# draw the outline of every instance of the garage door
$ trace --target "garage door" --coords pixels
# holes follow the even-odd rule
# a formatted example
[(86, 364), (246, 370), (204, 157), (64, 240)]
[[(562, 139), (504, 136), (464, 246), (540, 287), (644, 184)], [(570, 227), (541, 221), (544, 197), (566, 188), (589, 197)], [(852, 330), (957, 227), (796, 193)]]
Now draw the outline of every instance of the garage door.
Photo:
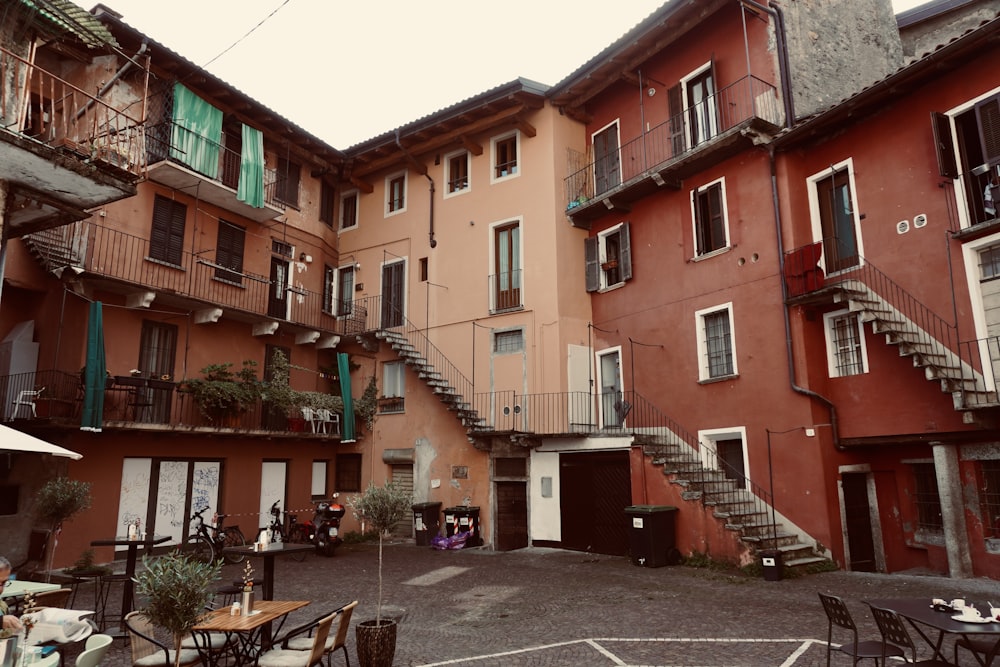
[(628, 451), (560, 453), (560, 499), (562, 548), (613, 555), (626, 555), (628, 548), (628, 536), (624, 510), (631, 504), (631, 495)]
[[(412, 497), (413, 491), (413, 468), (412, 464), (393, 464), (391, 467), (391, 481), (400, 488)], [(413, 520), (411, 512), (407, 512), (404, 519), (397, 523), (390, 533), (394, 536), (402, 538), (413, 538)]]

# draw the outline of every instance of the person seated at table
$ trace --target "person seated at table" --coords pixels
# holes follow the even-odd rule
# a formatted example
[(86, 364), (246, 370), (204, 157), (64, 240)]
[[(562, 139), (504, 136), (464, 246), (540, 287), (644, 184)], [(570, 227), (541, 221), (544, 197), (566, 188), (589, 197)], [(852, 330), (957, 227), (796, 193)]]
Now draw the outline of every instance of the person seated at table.
[[(16, 616), (8, 614), (9, 609), (6, 603), (0, 598), (0, 614), (2, 614), (2, 628), (16, 632), (22, 630), (22, 625), (20, 621)], [(5, 587), (9, 584), (12, 567), (8, 559), (4, 557), (0, 556), (0, 587)]]

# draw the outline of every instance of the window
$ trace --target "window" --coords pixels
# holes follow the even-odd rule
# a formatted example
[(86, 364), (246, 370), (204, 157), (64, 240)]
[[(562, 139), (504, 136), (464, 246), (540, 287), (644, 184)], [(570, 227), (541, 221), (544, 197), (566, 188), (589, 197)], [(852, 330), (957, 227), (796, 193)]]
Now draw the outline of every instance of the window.
[(991, 246), (979, 252), (980, 262), (980, 281), (986, 281), (1000, 277), (1000, 246)]
[(1000, 460), (983, 460), (979, 462), (980, 482), (980, 498), (982, 510), (984, 532), (985, 538), (1000, 538)]
[(388, 362), (383, 365), (383, 397), (379, 402), (380, 413), (399, 413), (404, 411), (404, 389), (405, 367), (404, 362)]
[[(173, 379), (175, 375), (175, 359), (178, 335), (178, 329), (176, 325), (143, 319), (141, 327), (139, 353), (136, 368), (141, 370), (144, 376), (154, 379)], [(154, 387), (148, 386), (135, 389), (133, 396), (135, 420), (139, 422), (156, 423), (169, 423), (171, 414), (171, 405), (174, 393), (172, 387), (158, 386)]]
[(620, 285), (632, 278), (630, 242), (630, 223), (624, 222), (585, 240), (586, 288), (588, 292), (600, 291)]
[(358, 194), (356, 190), (345, 194), (341, 198), (341, 210), (340, 227), (342, 230), (349, 229), (356, 227), (358, 222)]
[(730, 428), (699, 430), (698, 435), (698, 441), (705, 444), (700, 449), (700, 455), (703, 465), (707, 468), (721, 471), (725, 478), (733, 481), (736, 488), (745, 489), (748, 476), (747, 462), (746, 431), (745, 427), (739, 426)]
[(278, 157), (277, 180), (275, 186), (275, 196), (278, 201), (297, 208), (299, 199), (298, 198), (301, 168), (299, 164), (287, 158)]
[(216, 253), (216, 265), (215, 278), (228, 282), (242, 285), (243, 260), (245, 237), (245, 229), (220, 219), (219, 223)]
[(862, 243), (854, 189), (851, 159), (812, 176), (808, 179), (811, 185), (809, 193), (812, 210), (812, 227), (815, 240), (823, 242), (823, 267), (828, 274), (851, 269), (861, 264)]
[(727, 218), (726, 213), (724, 180), (720, 180), (693, 190), (691, 194), (694, 225), (695, 257), (703, 256), (725, 248), (729, 246)]
[(618, 122), (616, 121), (592, 136), (594, 155), (594, 173), (595, 193), (599, 195), (612, 189), (621, 183), (621, 178)]
[(683, 101), (686, 113), (688, 147), (692, 148), (713, 137), (718, 133), (718, 115), (716, 106), (713, 71), (713, 63), (708, 63), (701, 69), (682, 79), (682, 85)]
[(491, 278), (492, 288), (492, 312), (516, 309), (522, 307), (521, 293), (522, 273), (520, 266), (521, 256), (520, 227), (518, 222), (500, 224), (493, 227), (493, 260), (494, 274)]
[(936, 474), (933, 462), (915, 462), (910, 464), (914, 477), (914, 488), (913, 497), (917, 514), (917, 530), (933, 533), (943, 533), (943, 523)]
[(493, 139), (492, 144), (493, 166), (493, 181), (513, 176), (518, 173), (518, 149), (519, 137), (518, 132), (498, 138)]
[(323, 499), (327, 498), (327, 485), (328, 461), (324, 460), (313, 460), (312, 465), (311, 492), (311, 497), (315, 499)]
[(355, 274), (355, 266), (352, 264), (339, 268), (339, 272), (338, 302), (336, 308), (336, 314), (341, 317), (351, 315), (352, 311), (353, 298)]
[(387, 215), (398, 213), (405, 210), (406, 198), (406, 173), (404, 172), (386, 178), (386, 209)]
[(320, 205), (319, 220), (331, 228), (333, 226), (335, 207), (335, 188), (327, 183), (322, 181), (321, 186)]
[(1000, 129), (1000, 94), (995, 90), (977, 100), (972, 100), (947, 114), (932, 113), (932, 126), (937, 152), (939, 172), (942, 177), (959, 180), (961, 186), (955, 188), (964, 195), (965, 205), (961, 211), (963, 226), (969, 226), (996, 219), (1000, 196)]
[(328, 265), (324, 265), (324, 269), (323, 292), (321, 308), (322, 312), (330, 314), (337, 312), (335, 303), (336, 295), (336, 269)]
[(699, 380), (704, 381), (731, 377), (737, 375), (732, 316), (732, 303), (696, 312), (698, 349), (700, 357), (699, 372)]
[(466, 150), (446, 156), (446, 162), (445, 160), (446, 173), (445, 177), (447, 185), (446, 196), (463, 192), (469, 189), (470, 185), (469, 176), (469, 163), (470, 155)]
[(858, 315), (845, 310), (823, 315), (827, 347), (828, 367), (830, 377), (842, 377), (868, 373), (866, 347), (862, 323)]
[(429, 277), (428, 269), (429, 271), (428, 260), (427, 256), (419, 259), (419, 271), (420, 281), (424, 282), (428, 281)]
[(519, 329), (504, 331), (496, 331), (493, 335), (493, 351), (497, 354), (507, 354), (519, 352), (524, 349), (523, 330)]
[(182, 265), (182, 256), (186, 216), (186, 206), (179, 202), (156, 194), (154, 201), (153, 217), (150, 235), (150, 243), (148, 253), (150, 258), (178, 266)]
[(358, 453), (338, 453), (335, 460), (336, 472), (336, 486), (335, 490), (339, 492), (361, 492), (362, 454)]

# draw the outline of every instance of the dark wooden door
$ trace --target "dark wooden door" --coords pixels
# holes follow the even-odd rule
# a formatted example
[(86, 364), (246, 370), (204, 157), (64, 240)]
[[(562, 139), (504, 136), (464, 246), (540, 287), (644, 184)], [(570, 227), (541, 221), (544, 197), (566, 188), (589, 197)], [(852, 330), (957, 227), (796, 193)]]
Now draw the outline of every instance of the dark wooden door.
[(268, 304), (268, 315), (280, 319), (288, 319), (288, 303), (287, 294), (289, 266), (286, 260), (276, 257), (271, 257), (270, 286)]
[(628, 535), (624, 509), (631, 504), (631, 494), (628, 451), (614, 451), (610, 452), (567, 453), (560, 454), (560, 490), (562, 547), (567, 549), (623, 556), (628, 552)]
[(849, 569), (852, 571), (877, 572), (873, 532), (871, 524), (870, 501), (868, 490), (868, 475), (864, 473), (842, 473), (842, 484), (850, 558)]
[(527, 483), (523, 482), (497, 482), (496, 487), (497, 513), (497, 550), (504, 551), (528, 547)]
[(401, 326), (403, 322), (404, 304), (404, 271), (405, 267), (404, 262), (400, 261), (384, 265), (382, 272), (382, 328), (386, 329)]

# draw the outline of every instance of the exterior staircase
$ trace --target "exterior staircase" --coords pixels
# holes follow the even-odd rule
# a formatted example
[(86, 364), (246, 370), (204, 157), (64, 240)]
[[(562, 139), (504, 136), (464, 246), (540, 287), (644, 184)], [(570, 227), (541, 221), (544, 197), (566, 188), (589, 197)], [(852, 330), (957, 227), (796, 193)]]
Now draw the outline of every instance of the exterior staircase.
[(83, 264), (86, 251), (86, 234), (80, 232), (86, 229), (81, 222), (49, 229), (27, 235), (21, 238), (29, 251), (43, 267), (47, 271), (60, 278), (65, 270), (69, 269), (75, 273), (81, 273), (83, 269)]

